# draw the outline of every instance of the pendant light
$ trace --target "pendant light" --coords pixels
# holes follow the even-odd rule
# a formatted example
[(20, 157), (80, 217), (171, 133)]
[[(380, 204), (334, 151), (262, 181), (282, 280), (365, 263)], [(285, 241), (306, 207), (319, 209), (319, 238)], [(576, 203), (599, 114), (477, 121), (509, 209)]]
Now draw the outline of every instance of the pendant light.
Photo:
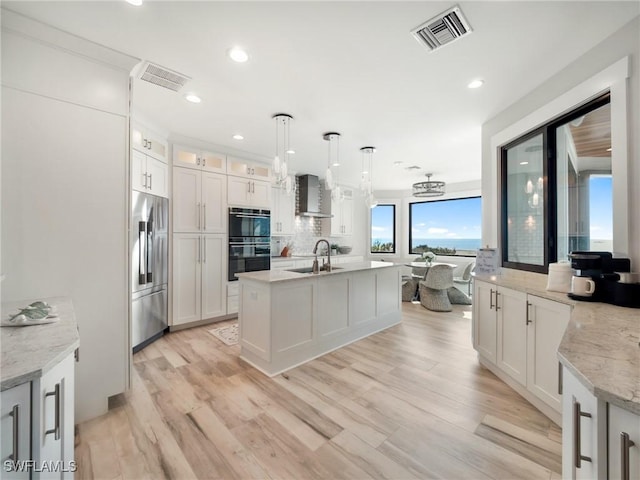
[[(340, 192), (339, 188), (334, 181), (333, 176), (332, 167), (340, 167), (339, 154), (339, 147), (340, 133), (334, 132), (328, 132), (323, 135), (323, 139), (328, 142), (328, 159), (327, 168), (325, 176), (325, 188), (332, 191), (332, 198), (337, 194), (339, 197)], [(336, 188), (338, 189), (337, 193), (333, 192)]]
[(295, 185), (291, 177), (288, 173), (289, 167), (289, 157), (292, 151), (290, 147), (290, 121), (294, 119), (291, 115), (283, 113), (279, 113), (272, 116), (276, 123), (276, 146), (272, 169), (276, 184), (285, 190), (289, 195), (293, 192)]
[(366, 204), (371, 208), (374, 208), (378, 203), (373, 193), (372, 183), (373, 177), (373, 155), (376, 151), (375, 147), (371, 146), (361, 147), (362, 158), (361, 189), (364, 195)]

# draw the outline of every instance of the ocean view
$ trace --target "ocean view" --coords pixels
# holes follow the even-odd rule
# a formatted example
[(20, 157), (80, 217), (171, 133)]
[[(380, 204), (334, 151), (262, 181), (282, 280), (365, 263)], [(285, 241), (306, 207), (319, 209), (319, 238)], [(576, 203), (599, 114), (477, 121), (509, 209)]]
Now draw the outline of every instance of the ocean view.
[[(414, 238), (412, 242), (412, 249), (421, 245), (428, 245), (431, 247), (436, 247), (460, 250), (476, 250), (481, 248), (481, 239), (450, 238), (446, 239), (442, 239)], [(392, 241), (390, 238), (374, 238), (371, 243), (379, 242), (382, 244), (388, 243)]]

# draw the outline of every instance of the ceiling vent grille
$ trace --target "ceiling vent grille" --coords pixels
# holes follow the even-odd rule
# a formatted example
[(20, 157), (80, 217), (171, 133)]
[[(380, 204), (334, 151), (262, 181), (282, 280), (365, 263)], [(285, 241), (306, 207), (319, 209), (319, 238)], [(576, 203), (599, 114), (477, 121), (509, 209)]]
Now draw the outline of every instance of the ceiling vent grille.
[(149, 62), (145, 64), (145, 65), (140, 76), (140, 79), (167, 89), (178, 92), (191, 78), (184, 75)]
[(471, 27), (458, 6), (452, 8), (429, 20), (411, 31), (412, 35), (421, 43), (425, 45), (432, 51), (453, 41), (472, 32)]

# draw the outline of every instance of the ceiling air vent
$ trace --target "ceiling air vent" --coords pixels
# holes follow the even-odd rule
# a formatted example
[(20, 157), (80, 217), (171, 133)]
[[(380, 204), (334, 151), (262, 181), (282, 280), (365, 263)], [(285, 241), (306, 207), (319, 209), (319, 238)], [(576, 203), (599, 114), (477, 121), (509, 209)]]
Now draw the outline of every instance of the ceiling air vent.
[(421, 43), (427, 46), (430, 50), (434, 50), (472, 32), (471, 27), (458, 6), (452, 8), (429, 20), (411, 31), (415, 38)]
[(191, 79), (184, 75), (149, 62), (145, 64), (141, 74), (140, 79), (148, 82), (177, 92)]

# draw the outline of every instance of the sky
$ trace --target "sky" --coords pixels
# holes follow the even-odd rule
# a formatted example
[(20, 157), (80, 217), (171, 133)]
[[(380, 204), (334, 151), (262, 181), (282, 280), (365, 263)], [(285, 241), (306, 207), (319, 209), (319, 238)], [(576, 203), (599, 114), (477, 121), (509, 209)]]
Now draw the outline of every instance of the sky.
[(590, 237), (594, 239), (609, 240), (613, 239), (612, 226), (612, 180), (611, 176), (599, 176), (595, 175), (590, 177), (589, 191)]
[[(414, 203), (412, 209), (412, 239), (441, 239), (460, 238), (481, 239), (481, 201), (480, 197), (471, 198), (442, 201), (437, 201)], [(372, 210), (372, 238), (387, 239), (392, 239), (393, 213), (392, 208), (381, 208), (377, 207)]]

